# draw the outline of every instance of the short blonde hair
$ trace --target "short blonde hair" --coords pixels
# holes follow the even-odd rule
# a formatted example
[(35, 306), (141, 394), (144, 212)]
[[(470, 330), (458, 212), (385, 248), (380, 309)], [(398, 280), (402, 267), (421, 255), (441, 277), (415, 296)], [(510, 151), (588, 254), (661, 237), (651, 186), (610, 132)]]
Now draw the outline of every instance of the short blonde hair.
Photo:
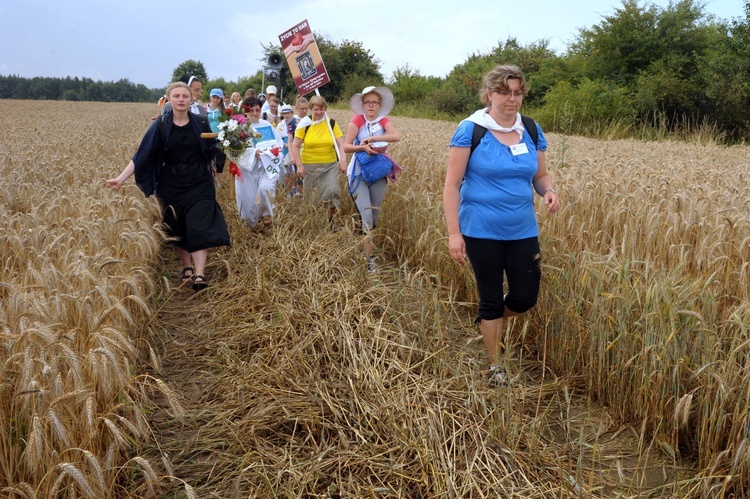
[(520, 81), (520, 90), (525, 94), (528, 90), (524, 76), (520, 68), (514, 65), (500, 65), (490, 71), (483, 77), (482, 84), (479, 94), (480, 101), (485, 105), (489, 104), (489, 93), (495, 91), (509, 89), (508, 80), (515, 79)]
[(190, 90), (189, 86), (185, 83), (181, 81), (177, 81), (170, 84), (167, 89), (166, 94), (168, 98), (173, 90), (176, 88), (184, 88), (188, 90), (189, 93), (191, 91)]
[(310, 108), (312, 108), (316, 106), (319, 106), (323, 108), (323, 109), (327, 109), (327, 102), (322, 96), (316, 95), (311, 98), (310, 97), (309, 104)]

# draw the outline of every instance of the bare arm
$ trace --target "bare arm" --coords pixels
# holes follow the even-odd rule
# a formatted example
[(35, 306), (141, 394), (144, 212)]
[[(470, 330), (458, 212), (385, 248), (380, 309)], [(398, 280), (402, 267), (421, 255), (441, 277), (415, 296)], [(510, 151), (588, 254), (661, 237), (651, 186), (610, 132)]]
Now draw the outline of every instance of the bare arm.
[(375, 142), (387, 142), (392, 143), (397, 142), (401, 140), (401, 134), (396, 128), (390, 120), (389, 120), (384, 127), (385, 133), (381, 135), (370, 137), (363, 140), (363, 143), (368, 144)]
[(343, 151), (349, 153), (364, 151), (365, 147), (361, 145), (354, 145), (354, 141), (356, 138), (358, 131), (355, 126), (350, 124), (347, 128), (347, 132), (345, 138)]
[(106, 182), (109, 189), (118, 190), (124, 183), (128, 179), (134, 174), (134, 170), (135, 166), (132, 158), (128, 164), (118, 177), (112, 179), (108, 179)]
[(369, 154), (376, 154), (377, 152), (370, 147), (373, 142), (387, 142), (391, 143), (400, 141), (401, 137), (400, 133), (389, 120), (385, 127), (385, 134), (366, 138), (358, 145), (354, 145), (354, 141), (356, 138), (358, 131), (354, 126), (348, 126), (346, 136), (344, 150), (348, 153), (359, 152), (363, 151)]
[(305, 173), (304, 166), (301, 160), (301, 153), (300, 149), (303, 142), (300, 138), (295, 137), (293, 141), (291, 150), (293, 161), (297, 168), (297, 172), (298, 176), (303, 177)]
[(339, 161), (339, 165), (341, 172), (346, 173), (348, 164), (346, 160), (346, 152), (344, 148), (345, 146), (343, 137), (336, 137), (336, 144), (338, 145), (339, 155), (340, 156)]
[(466, 260), (464, 239), (460, 231), (459, 218), (458, 214), (460, 201), (460, 196), (459, 192), (466, 170), (469, 158), (471, 153), (469, 147), (451, 147), (449, 152), (448, 161), (448, 168), (446, 174), (443, 196), (443, 206), (449, 238), (449, 249), (451, 257), (459, 263), (464, 264)]
[(550, 213), (554, 213), (559, 209), (560, 201), (556, 192), (554, 191), (552, 182), (546, 170), (546, 156), (544, 151), (538, 151), (538, 168), (537, 173), (534, 177), (532, 184), (537, 193), (544, 198), (544, 203)]

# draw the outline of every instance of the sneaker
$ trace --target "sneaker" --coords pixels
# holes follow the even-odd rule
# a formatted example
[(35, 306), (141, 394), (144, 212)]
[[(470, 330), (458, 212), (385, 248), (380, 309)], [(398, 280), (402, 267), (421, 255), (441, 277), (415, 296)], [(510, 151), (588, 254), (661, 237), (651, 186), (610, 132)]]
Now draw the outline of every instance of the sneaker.
[(374, 256), (372, 256), (368, 258), (367, 266), (368, 272), (372, 273), (376, 273), (377, 271), (377, 267)]
[(509, 387), (509, 382), (507, 374), (504, 368), (500, 366), (491, 366), (489, 372), (489, 384), (491, 388), (505, 387)]

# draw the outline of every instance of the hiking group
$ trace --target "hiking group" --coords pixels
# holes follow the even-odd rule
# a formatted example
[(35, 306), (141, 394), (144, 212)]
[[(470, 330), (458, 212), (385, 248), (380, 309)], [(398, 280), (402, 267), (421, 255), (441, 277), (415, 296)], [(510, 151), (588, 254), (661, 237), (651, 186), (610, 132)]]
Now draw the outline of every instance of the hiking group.
[[(251, 88), (242, 102), (236, 92), (227, 98), (221, 89), (211, 89), (209, 105), (201, 105), (202, 83), (193, 77), (169, 85), (161, 116), (149, 128), (133, 158), (119, 176), (107, 181), (109, 188), (118, 189), (132, 174), (146, 197), (155, 194), (162, 208), (164, 228), (182, 263), (181, 279), (198, 291), (208, 286), (205, 270), (208, 249), (231, 244), (226, 222), (216, 199), (216, 186), (221, 184), (226, 159), (215, 139), (202, 138), (201, 133), (216, 132), (221, 113), (243, 115), (258, 137), (231, 168), (238, 213), (248, 227), (260, 230), (271, 227), (278, 184), (290, 198), (301, 194), (304, 199), (326, 210), (332, 228), (341, 202), (339, 175), (346, 174), (348, 191), (356, 207), (367, 271), (378, 271), (372, 237), (389, 181), (394, 181), (401, 168), (388, 153), (388, 145), (401, 140), (401, 134), (388, 116), (395, 104), (393, 93), (386, 86), (369, 86), (352, 96), (348, 104), (354, 114), (344, 134), (338, 124), (327, 115), (327, 101), (319, 95), (297, 98), (293, 107), (278, 100), (274, 85), (257, 97)], [(477, 321), (490, 359), (490, 384), (505, 387), (509, 382), (503, 362), (503, 318), (524, 313), (536, 305), (541, 275), (541, 253), (533, 192), (538, 193), (549, 213), (557, 212), (561, 204), (545, 165), (546, 139), (540, 125), (518, 112), (528, 90), (523, 72), (516, 66), (502, 65), (484, 75), (479, 95), (484, 107), (459, 123), (450, 143), (443, 198), (450, 256), (459, 264), (471, 263), (479, 297)]]

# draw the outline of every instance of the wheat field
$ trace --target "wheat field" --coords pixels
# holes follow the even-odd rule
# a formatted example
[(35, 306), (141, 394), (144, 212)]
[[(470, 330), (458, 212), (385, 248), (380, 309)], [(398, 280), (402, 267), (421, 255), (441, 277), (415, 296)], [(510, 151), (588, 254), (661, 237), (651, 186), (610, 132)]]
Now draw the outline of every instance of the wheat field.
[[(750, 434), (749, 301), (748, 147), (670, 142), (604, 141), (549, 134), (548, 167), (564, 205), (554, 217), (539, 210), (543, 264), (542, 292), (536, 308), (508, 322), (508, 366), (518, 382), (508, 390), (491, 390), (484, 379), (486, 360), (473, 318), (477, 305), (471, 272), (449, 259), (441, 206), (442, 182), (453, 123), (393, 118), (405, 138), (390, 151), (405, 169), (399, 181), (390, 185), (376, 237), (381, 272), (367, 274), (351, 203), (346, 200), (337, 220), (344, 229), (331, 233), (324, 213), (280, 194), (273, 229), (265, 234), (251, 232), (241, 224), (226, 187), (218, 192), (234, 244), (209, 254), (209, 289), (198, 294), (179, 285), (179, 263), (162, 239), (158, 206), (130, 184), (117, 193), (104, 189), (104, 181), (123, 169), (154, 114), (155, 105), (0, 100), (0, 259), (2, 391), (0, 395), (0, 488), (6, 497), (374, 497), (378, 498), (487, 497), (735, 497), (748, 495)], [(348, 111), (331, 111), (338, 123), (348, 123)]]

